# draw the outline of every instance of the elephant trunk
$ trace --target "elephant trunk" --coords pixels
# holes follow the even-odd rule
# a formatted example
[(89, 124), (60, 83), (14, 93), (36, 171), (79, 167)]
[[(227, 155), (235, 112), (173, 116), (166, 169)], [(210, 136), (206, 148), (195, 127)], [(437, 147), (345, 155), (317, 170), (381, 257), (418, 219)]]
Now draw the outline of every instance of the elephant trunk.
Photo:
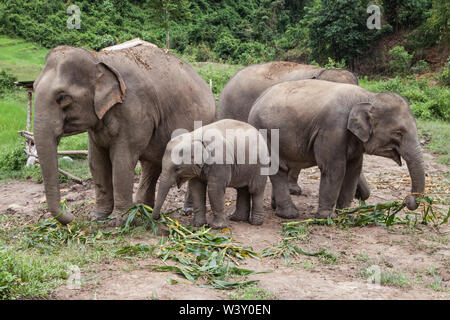
[(411, 195), (409, 195), (405, 198), (405, 202), (409, 210), (415, 210), (419, 205), (416, 200), (418, 196), (424, 192), (425, 186), (425, 179), (424, 164), (423, 157), (420, 145), (417, 136), (410, 145), (406, 148), (401, 148), (404, 150), (400, 150), (401, 155), (405, 160), (407, 164), (412, 183)]
[(166, 197), (171, 187), (174, 183), (174, 181), (169, 180), (171, 179), (166, 179), (162, 178), (160, 181), (159, 185), (156, 199), (155, 206), (153, 209), (152, 216), (155, 220), (160, 218), (160, 211), (164, 203)]
[(58, 140), (62, 133), (62, 120), (50, 121), (47, 119), (41, 119), (39, 112), (39, 106), (37, 103), (34, 125), (34, 137), (40, 165), (42, 173), (47, 204), (48, 204), (48, 209), (55, 218), (62, 224), (68, 224), (74, 219), (73, 215), (69, 213), (61, 214), (60, 195), (58, 176), (58, 169), (57, 148)]

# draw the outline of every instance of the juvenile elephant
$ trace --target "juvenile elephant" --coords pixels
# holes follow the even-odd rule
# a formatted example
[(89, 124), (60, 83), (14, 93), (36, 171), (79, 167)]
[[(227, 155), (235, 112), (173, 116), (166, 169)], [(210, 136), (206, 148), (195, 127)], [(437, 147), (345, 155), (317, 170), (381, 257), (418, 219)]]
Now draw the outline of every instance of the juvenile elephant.
[[(189, 180), (194, 210), (193, 226), (200, 226), (206, 224), (206, 189), (208, 189), (208, 196), (213, 214), (213, 221), (209, 224), (214, 228), (221, 228), (226, 226), (226, 218), (224, 214), (224, 199), (226, 187), (232, 187), (237, 189), (236, 209), (230, 219), (236, 221), (247, 221), (251, 224), (258, 225), (263, 224), (263, 214), (264, 191), (268, 175), (263, 175), (262, 168), (270, 162), (269, 155), (266, 142), (256, 129), (244, 122), (233, 120), (222, 120), (197, 129), (192, 132), (183, 134), (172, 139), (167, 145), (162, 164), (162, 170), (153, 217), (157, 220), (160, 216), (160, 211), (169, 190), (175, 183), (180, 187), (185, 181)], [(179, 158), (182, 152), (183, 160)], [(196, 154), (201, 159), (195, 159)]]
[(142, 166), (142, 173), (135, 201), (153, 206), (157, 179), (161, 171), (161, 161), (166, 144), (170, 139), (172, 131), (179, 128), (193, 130), (195, 120), (200, 120), (205, 124), (212, 122), (215, 114), (215, 103), (213, 95), (205, 82), (190, 66), (171, 54), (151, 45), (142, 45), (137, 47), (114, 51), (96, 52), (65, 46), (56, 47), (47, 55), (44, 69), (34, 84), (35, 100), (34, 135), (45, 186), (45, 192), (49, 210), (63, 224), (71, 222), (74, 216), (69, 213), (59, 216), (61, 211), (57, 167), (57, 146), (61, 137), (88, 131), (89, 164), (95, 188), (96, 200), (95, 208), (91, 215), (91, 219), (102, 219), (112, 215), (114, 223), (121, 224), (117, 216), (132, 205), (134, 169), (139, 159)]
[[(259, 96), (268, 88), (276, 84), (287, 81), (309, 79), (317, 79), (341, 83), (358, 84), (358, 79), (354, 74), (347, 70), (343, 69), (324, 69), (319, 67), (289, 62), (282, 62), (278, 61), (261, 64), (251, 65), (237, 72), (228, 82), (222, 91), (219, 100), (219, 106), (216, 117), (218, 119), (233, 119), (247, 122), (249, 113), (252, 106)], [(300, 168), (292, 168), (288, 175), (290, 193), (296, 195), (301, 194), (301, 187), (297, 184)], [(363, 175), (361, 175), (356, 193), (357, 197), (365, 200), (370, 196), (370, 191), (367, 183)]]
[(277, 215), (286, 218), (297, 218), (297, 211), (290, 197), (287, 182), (287, 171), (293, 167), (306, 168), (318, 165), (321, 175), (317, 216), (326, 217), (332, 214), (334, 207), (341, 208), (348, 207), (353, 197), (361, 170), (364, 153), (391, 158), (401, 166), (401, 156), (406, 161), (412, 181), (412, 195), (408, 195), (405, 202), (410, 210), (416, 209), (418, 205), (415, 198), (424, 191), (425, 179), (423, 159), (414, 117), (407, 101), (399, 95), (390, 93), (373, 93), (357, 86), (317, 80), (302, 80), (281, 83), (268, 89), (253, 106), (249, 116), (249, 123), (259, 129), (279, 129), (279, 170), (277, 175), (270, 176), (273, 187), (273, 194)]

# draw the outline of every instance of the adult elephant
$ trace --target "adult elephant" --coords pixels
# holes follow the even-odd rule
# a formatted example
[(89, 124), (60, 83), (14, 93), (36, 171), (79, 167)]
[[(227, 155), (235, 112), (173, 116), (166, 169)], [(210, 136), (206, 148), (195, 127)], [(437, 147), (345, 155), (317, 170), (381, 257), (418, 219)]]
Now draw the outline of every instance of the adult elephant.
[(151, 45), (143, 45), (115, 51), (95, 52), (73, 47), (61, 46), (51, 50), (46, 59), (45, 68), (34, 84), (35, 98), (34, 133), (38, 156), (42, 171), (49, 211), (63, 224), (71, 222), (74, 217), (69, 213), (61, 214), (57, 166), (57, 146), (61, 136), (68, 136), (87, 131), (89, 144), (89, 163), (95, 188), (96, 200), (95, 209), (91, 214), (91, 219), (103, 219), (111, 215), (116, 225), (124, 222), (117, 217), (132, 205), (134, 169), (139, 159), (142, 166), (142, 173), (135, 201), (154, 206), (155, 186), (161, 170), (161, 161), (166, 145), (175, 129), (193, 130), (195, 120), (208, 124), (214, 120), (215, 104), (213, 95), (205, 82), (190, 66), (171, 54)]
[[(292, 62), (282, 62), (278, 61), (261, 64), (252, 65), (245, 68), (236, 73), (228, 82), (223, 89), (219, 98), (219, 106), (216, 117), (218, 120), (225, 119), (233, 119), (247, 122), (251, 107), (261, 94), (268, 88), (276, 84), (286, 81), (309, 79), (316, 79), (358, 85), (358, 77), (346, 69), (326, 69), (314, 66), (294, 63)], [(297, 184), (300, 168), (292, 168), (288, 176), (290, 194), (298, 195), (301, 194), (301, 187)], [(361, 199), (365, 200), (370, 196), (370, 191), (364, 175), (361, 175), (358, 185), (356, 196)]]
[(279, 170), (277, 174), (270, 176), (273, 187), (272, 194), (278, 215), (287, 218), (296, 218), (298, 213), (289, 195), (287, 183), (287, 173), (290, 167), (308, 168), (317, 164), (321, 172), (318, 209), (317, 215), (322, 218), (332, 215), (334, 207), (341, 208), (349, 206), (355, 192), (357, 181), (362, 169), (363, 153), (382, 156), (393, 159), (397, 164), (402, 165), (401, 157), (406, 161), (412, 182), (411, 195), (406, 196), (405, 203), (410, 210), (417, 209), (416, 196), (424, 192), (425, 182), (424, 164), (415, 121), (407, 100), (397, 94), (387, 93), (372, 93), (358, 86), (315, 80), (301, 80), (281, 83), (270, 88), (259, 98), (252, 108), (249, 117), (249, 123), (258, 129), (279, 129)]

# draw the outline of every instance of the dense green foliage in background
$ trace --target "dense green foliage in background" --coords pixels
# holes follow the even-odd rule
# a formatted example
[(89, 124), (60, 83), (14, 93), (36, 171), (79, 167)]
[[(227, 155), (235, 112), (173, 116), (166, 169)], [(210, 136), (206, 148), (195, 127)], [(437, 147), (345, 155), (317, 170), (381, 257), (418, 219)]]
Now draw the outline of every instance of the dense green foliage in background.
[[(102, 0), (93, 1), (29, 0), (0, 0), (0, 33), (16, 36), (39, 43), (48, 48), (63, 44), (87, 47), (97, 50), (114, 42), (121, 42), (138, 37), (164, 47), (166, 38), (165, 28), (170, 28), (170, 48), (197, 61), (212, 61), (248, 64), (272, 60), (288, 60), (325, 63), (329, 57), (337, 61), (344, 59), (348, 67), (353, 67), (355, 60), (371, 50), (374, 42), (400, 29), (406, 30), (406, 49), (416, 56), (413, 61), (423, 59), (426, 49), (435, 45), (448, 46), (448, 21), (450, 6), (446, 0), (430, 0), (374, 1), (382, 7), (383, 23), (381, 30), (369, 30), (366, 26), (368, 0), (256, 0), (238, 1), (230, 0), (220, 1), (206, 0), (148, 1)], [(66, 11), (70, 4), (79, 5), (81, 13), (81, 28), (69, 30), (66, 23), (70, 16)], [(165, 16), (166, 9), (169, 15)]]

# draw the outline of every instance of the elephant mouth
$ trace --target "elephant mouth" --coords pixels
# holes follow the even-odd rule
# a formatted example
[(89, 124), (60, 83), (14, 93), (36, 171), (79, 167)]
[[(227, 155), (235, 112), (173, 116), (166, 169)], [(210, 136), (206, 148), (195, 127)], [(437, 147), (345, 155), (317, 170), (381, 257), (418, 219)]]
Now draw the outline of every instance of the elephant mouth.
[(376, 153), (377, 155), (385, 157), (391, 159), (395, 162), (400, 166), (402, 166), (402, 162), (400, 153), (399, 152), (396, 148), (387, 148), (383, 150), (380, 150), (382, 151)]

